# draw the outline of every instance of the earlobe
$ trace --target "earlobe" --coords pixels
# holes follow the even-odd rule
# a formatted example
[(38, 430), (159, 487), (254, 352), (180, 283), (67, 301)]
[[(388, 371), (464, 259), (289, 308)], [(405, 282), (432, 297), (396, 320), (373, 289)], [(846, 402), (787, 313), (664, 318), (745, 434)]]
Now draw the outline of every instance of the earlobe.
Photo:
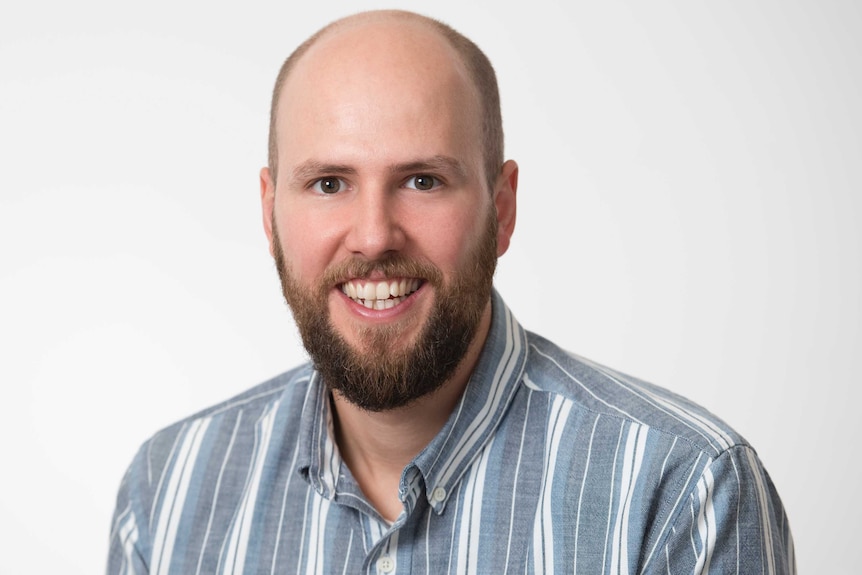
[(275, 195), (275, 185), (268, 167), (263, 167), (260, 171), (260, 187), (262, 214), (262, 221), (269, 245), (270, 254), (274, 256), (273, 243), (273, 228), (272, 230)]
[(516, 196), (518, 181), (518, 165), (514, 160), (509, 160), (504, 163), (496, 182), (494, 198), (498, 224), (497, 239), (497, 257), (502, 256), (508, 249), (511, 237), (514, 230), (516, 218)]

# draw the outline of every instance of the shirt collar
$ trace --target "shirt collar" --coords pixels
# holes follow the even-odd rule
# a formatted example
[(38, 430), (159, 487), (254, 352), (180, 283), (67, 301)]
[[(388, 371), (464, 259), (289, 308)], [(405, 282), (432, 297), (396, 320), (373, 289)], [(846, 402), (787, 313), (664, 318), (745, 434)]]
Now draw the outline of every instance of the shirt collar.
[(430, 505), (438, 514), (442, 512), (455, 487), (485, 446), (492, 438), (505, 414), (517, 388), (526, 364), (527, 346), (526, 333), (514, 317), (497, 292), (493, 289), (491, 325), (480, 357), (460, 400), (446, 424), (424, 450), (412, 462), (421, 472), (425, 479), (426, 496)]
[[(479, 359), (462, 396), (443, 428), (403, 472), (401, 486), (402, 496), (412, 499), (418, 495), (417, 470), (424, 478), (426, 496), (430, 505), (438, 514), (442, 512), (450, 495), (473, 461), (492, 438), (514, 395), (525, 366), (527, 350), (526, 333), (514, 317), (497, 292), (493, 289), (491, 325)], [(301, 414), (297, 469), (322, 496), (329, 498), (335, 493), (336, 480), (339, 475), (341, 460), (333, 440), (332, 415), (329, 396), (318, 373), (313, 372)]]

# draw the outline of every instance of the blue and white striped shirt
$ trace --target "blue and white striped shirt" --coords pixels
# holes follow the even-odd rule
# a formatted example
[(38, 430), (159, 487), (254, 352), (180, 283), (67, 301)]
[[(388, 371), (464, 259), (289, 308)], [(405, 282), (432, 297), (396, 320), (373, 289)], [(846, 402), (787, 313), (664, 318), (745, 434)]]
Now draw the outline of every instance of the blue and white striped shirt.
[(159, 432), (142, 446), (122, 482), (111, 537), (108, 574), (347, 574), (665, 573), (795, 573), (794, 551), (788, 523), (776, 491), (752, 448), (721, 421), (684, 398), (568, 353), (522, 328), (495, 292), (491, 330), (481, 356), (463, 396), (443, 429), (403, 472), (399, 492), (404, 512), (389, 525), (366, 500), (334, 444), (328, 394), (311, 366), (300, 367)]

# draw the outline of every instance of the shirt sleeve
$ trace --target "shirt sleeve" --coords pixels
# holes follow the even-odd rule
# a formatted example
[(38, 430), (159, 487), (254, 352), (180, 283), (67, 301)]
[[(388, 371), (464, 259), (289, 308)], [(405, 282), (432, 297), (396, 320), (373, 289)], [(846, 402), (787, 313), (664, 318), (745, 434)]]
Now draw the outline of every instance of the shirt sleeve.
[(732, 574), (762, 573), (769, 575), (791, 575), (796, 573), (793, 542), (785, 511), (771, 480), (753, 449), (747, 446), (735, 446), (724, 452), (706, 467), (691, 493), (676, 511), (676, 517), (667, 533), (659, 555), (648, 565), (644, 573), (657, 574), (709, 573)]
[(142, 512), (140, 505), (133, 499), (132, 488), (136, 481), (137, 471), (143, 455), (143, 448), (137, 456), (127, 471), (121, 483), (114, 513), (110, 537), (108, 563), (106, 571), (107, 575), (140, 575), (150, 573), (142, 551), (147, 530), (146, 522), (146, 513)]

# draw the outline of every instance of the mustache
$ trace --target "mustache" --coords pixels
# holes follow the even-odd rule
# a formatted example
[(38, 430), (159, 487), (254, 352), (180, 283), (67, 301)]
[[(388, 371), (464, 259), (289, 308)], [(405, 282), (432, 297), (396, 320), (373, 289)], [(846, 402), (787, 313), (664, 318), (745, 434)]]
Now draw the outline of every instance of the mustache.
[(387, 277), (400, 277), (425, 279), (436, 287), (442, 283), (442, 272), (436, 267), (429, 263), (399, 255), (393, 255), (383, 259), (371, 260), (355, 258), (334, 264), (325, 271), (322, 278), (321, 286), (331, 286), (343, 283), (352, 279), (367, 279), (373, 274), (377, 274)]

